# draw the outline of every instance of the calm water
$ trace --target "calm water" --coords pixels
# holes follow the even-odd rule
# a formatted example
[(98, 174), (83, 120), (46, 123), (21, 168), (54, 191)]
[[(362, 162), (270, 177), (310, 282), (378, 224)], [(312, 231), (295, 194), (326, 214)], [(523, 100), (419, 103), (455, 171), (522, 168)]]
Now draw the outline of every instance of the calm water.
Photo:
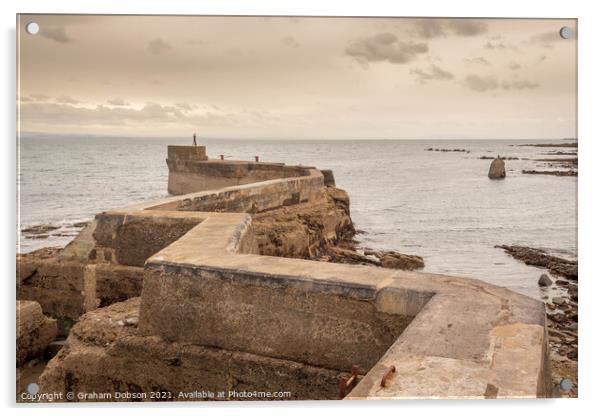
[[(521, 174), (522, 169), (546, 168), (543, 163), (530, 160), (506, 160), (507, 179), (493, 182), (486, 177), (491, 160), (481, 160), (477, 157), (501, 155), (528, 158), (558, 157), (543, 154), (549, 151), (574, 151), (568, 148), (519, 147), (517, 141), (425, 141), (310, 141), (204, 140), (211, 158), (223, 153), (227, 158), (251, 160), (257, 154), (262, 160), (314, 166), (333, 169), (338, 186), (348, 191), (351, 198), (352, 217), (357, 228), (366, 232), (358, 236), (363, 245), (378, 249), (390, 249), (425, 257), (425, 271), (478, 278), (539, 298), (538, 278), (542, 271), (514, 260), (493, 245), (500, 244), (518, 244), (551, 249), (571, 258), (577, 255), (576, 178)], [(22, 228), (39, 224), (53, 224), (61, 226), (49, 239), (34, 240), (20, 237), (20, 250), (24, 252), (46, 246), (66, 244), (77, 232), (71, 224), (92, 218), (99, 211), (166, 196), (168, 170), (165, 161), (167, 144), (189, 144), (187, 139), (88, 138), (27, 138), (20, 140), (20, 216)], [(470, 153), (424, 151), (430, 147), (468, 149)]]

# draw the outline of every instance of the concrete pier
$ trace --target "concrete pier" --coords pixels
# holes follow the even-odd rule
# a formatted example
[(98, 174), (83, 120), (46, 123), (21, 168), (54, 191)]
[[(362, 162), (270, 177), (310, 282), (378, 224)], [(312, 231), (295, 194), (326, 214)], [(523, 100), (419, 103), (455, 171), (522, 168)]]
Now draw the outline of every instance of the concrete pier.
[[(98, 214), (86, 237), (72, 242), (71, 253), (84, 259), (92, 253), (121, 267), (143, 266), (144, 282), (141, 298), (87, 314), (74, 328), (72, 347), (48, 367), (41, 380), (44, 389), (59, 389), (66, 373), (81, 384), (75, 388), (110, 386), (117, 378), (122, 385), (159, 386), (169, 390), (181, 388), (184, 381), (194, 384), (186, 388), (234, 386), (243, 379), (245, 388), (258, 389), (288, 380), (296, 398), (337, 398), (337, 379), (358, 367), (358, 381), (346, 399), (432, 398), (524, 398), (547, 397), (551, 394), (544, 304), (531, 298), (478, 280), (357, 265), (339, 264), (259, 255), (254, 237), (252, 214), (312, 201), (324, 186), (324, 173), (314, 168), (271, 165), (258, 168), (248, 163), (188, 159), (192, 151), (169, 151), (170, 184), (178, 190), (217, 183), (222, 171), (223, 186)], [(87, 332), (106, 333), (107, 347), (88, 344)], [(90, 374), (81, 360), (93, 351), (97, 370)], [(129, 372), (122, 371), (123, 357), (146, 356), (145, 362), (128, 361)], [(135, 326), (115, 327), (113, 321), (135, 319)], [(203, 386), (195, 385), (195, 374), (204, 374)], [(397, 370), (382, 381), (392, 366)], [(241, 371), (250, 366), (259, 370), (252, 372)], [(335, 183), (331, 172), (327, 181)]]

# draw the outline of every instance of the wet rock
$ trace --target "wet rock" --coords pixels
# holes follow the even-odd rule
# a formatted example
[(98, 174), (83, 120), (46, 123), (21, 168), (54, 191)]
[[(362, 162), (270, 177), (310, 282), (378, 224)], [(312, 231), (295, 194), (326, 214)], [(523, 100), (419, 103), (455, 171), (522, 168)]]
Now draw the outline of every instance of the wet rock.
[(61, 227), (57, 226), (46, 224), (39, 224), (41, 225), (37, 225), (22, 229), (21, 231), (23, 234), (40, 235), (45, 235), (46, 233), (46, 238), (49, 232), (52, 231), (56, 230), (60, 228)]
[(578, 268), (577, 261), (568, 260), (548, 254), (544, 250), (522, 246), (497, 245), (494, 247), (504, 249), (506, 253), (528, 265), (546, 268), (552, 273), (566, 277), (573, 280), (577, 280), (578, 276)]
[(461, 152), (470, 153), (470, 150), (465, 149), (461, 148), (455, 148), (451, 149), (443, 148), (429, 148), (424, 150), (428, 151), (445, 152)]
[(565, 305), (567, 302), (564, 298), (560, 297), (556, 297), (552, 298), (552, 303), (553, 303), (560, 306), (561, 305)]
[(567, 320), (565, 313), (561, 311), (557, 312), (548, 314), (548, 317), (553, 321), (557, 323), (561, 323)]
[(577, 302), (578, 300), (578, 290), (577, 285), (571, 284), (567, 286), (567, 290), (570, 297), (574, 302)]
[(544, 147), (572, 147), (577, 148), (579, 143), (575, 142), (568, 142), (566, 143), (553, 143), (539, 144), (541, 143), (535, 144), (522, 144), (516, 146), (519, 146)]
[(332, 186), (324, 187), (322, 200), (309, 203), (302, 203), (254, 215), (253, 220), (253, 228), (260, 254), (275, 256), (307, 259), (340, 263), (368, 265), (409, 270), (424, 267), (423, 259), (419, 256), (404, 254), (393, 251), (376, 251), (368, 249), (361, 251), (353, 237), (362, 231), (356, 231), (350, 217), (348, 193)]
[(408, 270), (413, 270), (424, 267), (424, 262), (422, 257), (414, 255), (408, 255), (392, 251), (387, 251), (385, 252), (374, 252), (373, 256), (374, 255), (379, 259), (382, 267), (388, 268)]
[(380, 261), (359, 253), (353, 250), (346, 249), (338, 247), (332, 247), (328, 250), (333, 256), (334, 259), (338, 260), (337, 262), (356, 264), (369, 264), (379, 266), (381, 265)]
[(522, 170), (523, 175), (524, 174), (535, 174), (542, 175), (563, 176), (578, 176), (578, 172), (574, 170), (558, 171), (548, 171), (526, 170)]
[(16, 362), (18, 367), (33, 359), (42, 357), (49, 344), (56, 338), (57, 332), (57, 325), (56, 321), (43, 315), (41, 307), (39, 303), (32, 301), (17, 301), (16, 312)]
[(505, 164), (505, 162), (498, 156), (497, 158), (493, 160), (490, 166), (488, 177), (491, 179), (502, 179), (506, 177)]
[(538, 285), (542, 287), (547, 287), (551, 285), (552, 284), (552, 280), (550, 278), (547, 274), (542, 274), (539, 279), (538, 281)]

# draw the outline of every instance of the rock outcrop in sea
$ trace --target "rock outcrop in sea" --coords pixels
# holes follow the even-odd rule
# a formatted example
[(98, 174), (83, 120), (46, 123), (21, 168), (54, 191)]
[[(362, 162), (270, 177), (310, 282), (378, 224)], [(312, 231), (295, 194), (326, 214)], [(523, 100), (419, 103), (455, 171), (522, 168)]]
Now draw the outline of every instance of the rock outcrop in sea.
[(505, 167), (505, 163), (503, 159), (498, 155), (498, 157), (493, 160), (490, 166), (488, 177), (491, 179), (501, 179), (505, 178), (506, 174)]

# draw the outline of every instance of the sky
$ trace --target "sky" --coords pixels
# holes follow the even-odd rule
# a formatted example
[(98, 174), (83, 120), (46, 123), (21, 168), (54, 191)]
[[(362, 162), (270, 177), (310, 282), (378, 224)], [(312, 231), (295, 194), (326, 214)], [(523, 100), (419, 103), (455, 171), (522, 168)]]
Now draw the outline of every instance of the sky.
[[(170, 16), (19, 15), (18, 24), (18, 126), (21, 133), (151, 136), (190, 136), (226, 138), (391, 139), (548, 139), (576, 137), (576, 115), (577, 39), (561, 39), (559, 28), (569, 26), (576, 35), (576, 20), (384, 18), (231, 17)], [(33, 36), (24, 30), (29, 21), (38, 23), (41, 31)]]

